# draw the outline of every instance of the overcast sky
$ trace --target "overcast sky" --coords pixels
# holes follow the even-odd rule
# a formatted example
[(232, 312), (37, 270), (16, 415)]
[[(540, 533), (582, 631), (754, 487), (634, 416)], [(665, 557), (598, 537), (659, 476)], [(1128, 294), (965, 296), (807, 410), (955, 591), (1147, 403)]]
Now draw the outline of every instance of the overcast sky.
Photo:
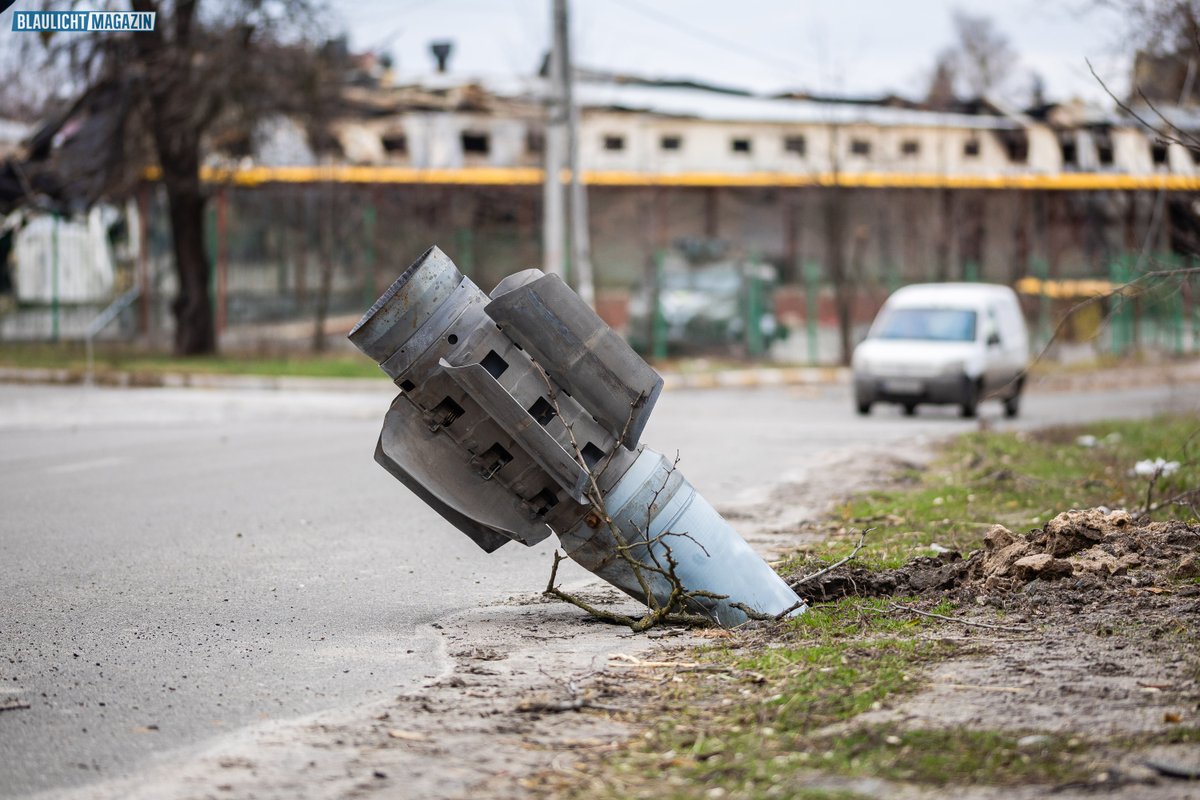
[[(1020, 67), (1011, 79), (1016, 98), (1027, 100), (1034, 70), (1043, 77), (1050, 99), (1078, 96), (1103, 101), (1103, 91), (1087, 71), (1086, 57), (1114, 90), (1124, 91), (1131, 56), (1120, 16), (1085, 0), (699, 0), (571, 0), (574, 53), (576, 64), (650, 76), (686, 77), (761, 91), (797, 89), (826, 93), (923, 95), (936, 53), (953, 42), (952, 10), (991, 17), (1019, 54)], [(331, 0), (356, 49), (381, 49), (397, 57), (400, 78), (432, 71), (428, 42), (445, 37), (456, 42), (450, 70), (465, 75), (530, 74), (548, 44), (551, 0)]]

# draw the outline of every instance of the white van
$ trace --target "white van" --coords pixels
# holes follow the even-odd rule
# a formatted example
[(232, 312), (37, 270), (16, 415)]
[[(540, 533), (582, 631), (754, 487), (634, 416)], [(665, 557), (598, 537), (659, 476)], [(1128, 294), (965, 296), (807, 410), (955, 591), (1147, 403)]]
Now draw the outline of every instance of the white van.
[(974, 417), (979, 401), (991, 397), (1002, 400), (1007, 418), (1017, 416), (1028, 357), (1028, 332), (1014, 291), (1006, 286), (972, 283), (916, 284), (899, 289), (889, 297), (874, 321), (867, 338), (855, 350), (852, 361), (856, 408), (860, 414), (868, 414), (874, 402), (899, 403), (910, 416), (921, 403), (959, 405), (963, 417)]

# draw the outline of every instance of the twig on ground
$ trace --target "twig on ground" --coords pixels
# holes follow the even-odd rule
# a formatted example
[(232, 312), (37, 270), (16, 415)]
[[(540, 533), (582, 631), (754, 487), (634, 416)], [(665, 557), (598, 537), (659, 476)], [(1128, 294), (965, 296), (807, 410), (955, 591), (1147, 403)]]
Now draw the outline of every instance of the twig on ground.
[(967, 626), (993, 630), (1021, 633), (1029, 633), (1034, 632), (1033, 628), (1026, 626), (1006, 626), (987, 623), (974, 622), (958, 618), (925, 611), (893, 602), (889, 602), (889, 609), (881, 609), (871, 608), (870, 610), (883, 614), (891, 613), (891, 611), (899, 611), (925, 617), (943, 620)]
[[(859, 539), (851, 553), (842, 559), (812, 574), (801, 578), (790, 585), (794, 592), (799, 585), (822, 576), (854, 559), (864, 545), (866, 535), (874, 530), (874, 528), (869, 528), (860, 532)], [(765, 614), (742, 603), (735, 602), (730, 605), (746, 614), (749, 619), (756, 621), (779, 621), (785, 618), (798, 609), (806, 606), (806, 602), (802, 599), (776, 614)]]
[(798, 586), (802, 584), (816, 579), (847, 563), (855, 558), (864, 545), (866, 535), (876, 529), (869, 528), (860, 532), (859, 538), (853, 550), (847, 556), (832, 564), (816, 572), (796, 580), (792, 585), (793, 590)]
[(682, 672), (734, 672), (732, 668), (714, 664), (706, 664), (698, 662), (652, 661), (644, 661), (625, 654), (615, 654), (609, 658), (613, 661), (620, 661), (625, 662), (620, 665), (628, 668), (647, 669), (672, 669)]
[[(627, 626), (637, 634), (660, 624), (675, 624), (693, 627), (709, 627), (716, 623), (714, 618), (688, 610), (690, 599), (725, 599), (725, 596), (699, 590), (687, 590), (675, 572), (678, 565), (666, 540), (671, 535), (689, 539), (708, 555), (707, 550), (689, 534), (666, 531), (654, 537), (649, 536), (649, 526), (657, 499), (674, 473), (679, 460), (678, 455), (647, 508), (647, 525), (645, 531), (638, 530), (643, 539), (632, 543), (627, 541), (614, 521), (607, 513), (596, 470), (588, 465), (572, 426), (562, 414), (555, 386), (543, 368), (534, 362), (546, 385), (549, 399), (569, 438), (573, 457), (587, 476), (588, 486), (584, 493), (593, 515), (604, 522), (616, 545), (616, 554), (631, 568), (649, 612), (637, 618), (600, 609), (554, 586), (558, 565), (565, 557), (556, 551), (549, 581), (544, 594), (566, 602), (605, 622)], [(640, 397), (631, 403), (624, 429), (599, 470), (603, 473), (627, 432), (636, 409), (645, 399)], [(653, 592), (647, 574), (661, 576), (669, 585), (670, 591), (664, 604)], [(630, 551), (635, 547), (644, 548), (653, 564), (639, 561)], [(655, 545), (661, 545), (667, 565), (663, 567)]]

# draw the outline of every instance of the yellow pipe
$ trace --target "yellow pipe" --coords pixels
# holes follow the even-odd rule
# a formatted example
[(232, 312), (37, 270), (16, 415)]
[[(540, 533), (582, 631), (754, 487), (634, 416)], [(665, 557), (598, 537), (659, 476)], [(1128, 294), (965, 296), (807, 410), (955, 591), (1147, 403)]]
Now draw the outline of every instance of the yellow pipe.
[[(584, 183), (594, 186), (627, 187), (785, 187), (840, 186), (850, 188), (867, 188), (1065, 190), (1070, 191), (1137, 190), (1200, 191), (1200, 176), (1162, 174), (1138, 175), (1108, 173), (1077, 173), (988, 175), (884, 172), (794, 173), (768, 172), (731, 173), (715, 172), (647, 173), (629, 171), (585, 170)], [(478, 167), (451, 169), (421, 169), (408, 167), (339, 165), (319, 167), (293, 167), (203, 168), (200, 175), (204, 182), (254, 186), (270, 183), (426, 184), (443, 185), (540, 185), (544, 171), (531, 167)], [(162, 171), (149, 167), (143, 174), (149, 180), (159, 180)], [(563, 170), (564, 181), (570, 172)]]

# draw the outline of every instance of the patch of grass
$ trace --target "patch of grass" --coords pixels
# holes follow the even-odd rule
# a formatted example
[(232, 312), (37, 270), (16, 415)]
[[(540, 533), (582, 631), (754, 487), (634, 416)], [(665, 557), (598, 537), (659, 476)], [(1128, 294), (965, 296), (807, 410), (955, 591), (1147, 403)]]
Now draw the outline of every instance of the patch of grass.
[(1083, 756), (1088, 747), (1080, 739), (1061, 736), (1044, 736), (1022, 748), (1019, 736), (995, 731), (963, 729), (904, 731), (882, 726), (861, 729), (825, 740), (822, 744), (825, 748), (818, 763), (823, 770), (847, 775), (876, 777), (899, 781), (937, 786), (979, 784), (998, 786), (1058, 783), (1082, 780), (1088, 776)]
[[(362, 355), (346, 353), (323, 355), (301, 354), (272, 356), (235, 354), (182, 358), (164, 354), (111, 346), (98, 349), (95, 355), (95, 369), (99, 376), (119, 372), (147, 375), (168, 373), (284, 376), (343, 378), (386, 378), (375, 363)], [(58, 345), (7, 345), (0, 347), (0, 366), (23, 368), (45, 368), (62, 369), (82, 377), (86, 368), (86, 357), (83, 347), (76, 343), (65, 343)]]
[[(1018, 533), (1039, 527), (1062, 510), (1099, 506), (1140, 510), (1146, 505), (1150, 479), (1130, 474), (1138, 461), (1160, 458), (1181, 463), (1177, 473), (1157, 479), (1149, 500), (1156, 504), (1200, 485), (1200, 420), (1193, 416), (1168, 416), (1146, 420), (1097, 423), (1084, 426), (1052, 428), (1038, 433), (971, 433), (954, 440), (915, 482), (894, 490), (870, 492), (847, 503), (838, 510), (841, 524), (848, 529), (874, 528), (858, 561), (869, 566), (895, 567), (918, 555), (931, 555), (934, 543), (966, 553), (982, 545), (982, 537), (992, 524), (1000, 523)], [(1152, 510), (1152, 519), (1191, 519), (1191, 508), (1170, 504)], [(1078, 443), (1085, 435), (1095, 439), (1092, 447)]]
[(696, 786), (723, 790), (727, 796), (753, 798), (786, 797), (838, 798), (855, 796), (840, 787), (814, 785), (813, 732), (909, 694), (920, 686), (919, 667), (954, 652), (952, 645), (914, 635), (939, 623), (878, 613), (885, 605), (877, 600), (850, 598), (813, 608), (803, 616), (772, 627), (766, 640), (758, 641), (735, 637), (728, 646), (707, 648), (695, 655), (716, 670), (678, 676), (648, 698), (641, 721), (651, 725), (651, 731), (622, 752), (595, 764), (586, 796), (595, 796), (598, 780), (612, 797), (694, 797)]

